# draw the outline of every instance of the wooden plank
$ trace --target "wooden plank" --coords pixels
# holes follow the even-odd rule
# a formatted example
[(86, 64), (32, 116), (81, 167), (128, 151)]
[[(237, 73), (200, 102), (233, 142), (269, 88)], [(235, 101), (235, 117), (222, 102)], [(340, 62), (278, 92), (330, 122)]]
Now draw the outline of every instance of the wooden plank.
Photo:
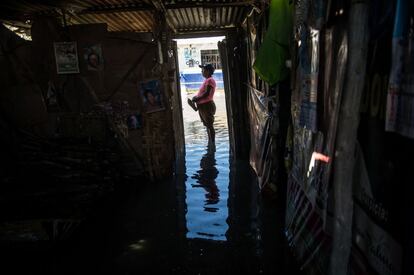
[(155, 6), (144, 3), (140, 3), (134, 2), (136, 3), (132, 3), (123, 5), (119, 5), (93, 6), (83, 10), (77, 13), (82, 15), (85, 14), (97, 14), (112, 13), (125, 12), (144, 11), (155, 10)]
[(174, 69), (175, 74), (172, 82), (170, 83), (172, 91), (172, 99), (173, 121), (175, 144), (175, 169), (177, 174), (185, 174), (185, 139), (184, 134), (183, 115), (182, 108), (181, 93), (179, 80), (178, 61), (177, 44), (174, 40), (172, 48), (174, 52)]
[(363, 92), (366, 69), (366, 64), (368, 45), (368, 5), (366, 0), (360, 0), (352, 3), (350, 10), (350, 14), (348, 26), (349, 40), (348, 39), (349, 52), (348, 65), (343, 96), (338, 123), (338, 130), (336, 144), (333, 185), (334, 201), (334, 220), (332, 242), (332, 249), (329, 270), (329, 274), (336, 275), (344, 275), (348, 274), (349, 261), (352, 243), (352, 228), (353, 210), (352, 187), (352, 177), (354, 165), (354, 152), (359, 122), (359, 109), (361, 96)]
[(232, 91), (230, 83), (230, 70), (228, 62), (227, 39), (223, 41), (218, 43), (218, 47), (222, 64), (223, 77), (224, 83), (225, 96), (228, 128), (229, 134), (230, 150), (233, 156), (235, 156), (236, 149), (235, 145), (234, 136), (234, 123), (232, 110), (231, 103), (231, 95)]
[(220, 1), (210, 2), (202, 1), (198, 2), (194, 1), (188, 1), (175, 4), (167, 4), (165, 5), (166, 9), (179, 9), (194, 8), (198, 7), (205, 8), (213, 8), (234, 7), (248, 7), (253, 5), (255, 1), (251, 0), (251, 1), (229, 2)]
[(144, 49), (142, 53), (136, 60), (124, 76), (121, 80), (116, 87), (105, 100), (105, 101), (109, 101), (119, 90), (122, 85), (129, 76), (135, 69), (143, 60), (147, 54), (147, 52), (152, 45), (147, 45)]

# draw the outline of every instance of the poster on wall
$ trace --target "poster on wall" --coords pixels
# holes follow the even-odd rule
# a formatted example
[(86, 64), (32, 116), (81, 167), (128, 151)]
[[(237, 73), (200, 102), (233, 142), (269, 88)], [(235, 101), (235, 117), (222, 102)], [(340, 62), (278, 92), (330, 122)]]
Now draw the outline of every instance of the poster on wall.
[(139, 88), (139, 91), (143, 99), (143, 101), (144, 111), (147, 113), (151, 113), (163, 110), (165, 109), (163, 102), (161, 85), (161, 81), (157, 79), (151, 79), (153, 80), (149, 80), (143, 81), (138, 84)]
[(84, 59), (87, 65), (87, 69), (90, 71), (102, 71), (103, 69), (104, 62), (102, 53), (102, 49), (101, 44), (97, 44), (84, 48)]
[(76, 42), (55, 42), (54, 45), (55, 56), (57, 71), (58, 74), (64, 74), (79, 73), (79, 66), (78, 61), (77, 46)]
[(412, 34), (414, 30), (414, 24), (409, 12), (405, 10), (414, 10), (414, 5), (409, 3), (412, 1), (403, 0), (399, 0), (397, 7), (394, 25), (394, 32), (392, 38), (392, 62), (389, 80), (385, 126), (386, 131), (395, 132), (407, 137), (414, 139), (414, 125), (413, 121), (414, 101), (414, 86), (413, 82), (414, 76), (414, 64), (413, 60), (414, 54), (414, 37)]

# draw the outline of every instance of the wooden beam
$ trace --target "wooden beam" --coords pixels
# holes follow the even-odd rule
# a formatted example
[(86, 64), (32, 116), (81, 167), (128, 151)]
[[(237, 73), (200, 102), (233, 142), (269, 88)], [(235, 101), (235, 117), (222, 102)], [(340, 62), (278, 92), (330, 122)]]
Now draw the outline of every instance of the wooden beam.
[(174, 34), (173, 38), (176, 39), (193, 38), (204, 37), (225, 36), (230, 32), (234, 31), (238, 28), (234, 27), (227, 27), (217, 28), (212, 27), (214, 28), (202, 28), (197, 30), (187, 29), (189, 30), (183, 29), (178, 29), (176, 34)]
[(164, 3), (162, 1), (158, 0), (151, 0), (151, 2), (155, 8), (157, 10), (161, 12), (162, 12), (166, 13), (166, 9)]
[(355, 161), (355, 149), (357, 138), (357, 133), (359, 122), (359, 115), (361, 96), (363, 93), (367, 59), (369, 31), (368, 22), (369, 7), (368, 0), (358, 0), (351, 3), (348, 27), (348, 62), (345, 83), (338, 122), (335, 157), (334, 164), (333, 192), (334, 198), (334, 219), (332, 239), (332, 248), (330, 259), (328, 274), (333, 275), (344, 275), (349, 274), (349, 261), (351, 253), (352, 239), (353, 211), (353, 185), (352, 178)]
[(123, 12), (144, 11), (148, 11), (155, 10), (155, 8), (153, 5), (149, 5), (144, 3), (133, 3), (129, 4), (126, 4), (114, 6), (113, 5), (109, 6), (95, 6), (82, 10), (79, 12), (76, 13), (78, 14), (92, 14), (113, 13)]
[(161, 10), (165, 12), (171, 9), (199, 8), (210, 8), (233, 7), (246, 7), (253, 6), (255, 1), (229, 2), (216, 2), (212, 3), (204, 2), (189, 2), (177, 4), (165, 4), (161, 1), (157, 0), (153, 0), (151, 5), (144, 3), (136, 3), (126, 4), (114, 6), (94, 6), (77, 12), (77, 14), (89, 14), (110, 13), (125, 12), (142, 11)]
[[(177, 31), (172, 21), (168, 15), (166, 8), (162, 0), (151, 0), (151, 2), (157, 11), (163, 13), (164, 16), (167, 24), (174, 34), (175, 33), (178, 32)], [(154, 22), (155, 25), (158, 22)]]
[(26, 29), (30, 30), (31, 26), (31, 24), (30, 22), (26, 23), (25, 21), (6, 20), (1, 20), (3, 21), (1, 22), (6, 24), (17, 28)]
[(231, 2), (200, 2), (188, 1), (188, 2), (176, 4), (165, 4), (166, 9), (173, 9), (194, 8), (199, 8), (197, 7), (204, 8), (211, 8), (232, 7), (245, 7), (252, 6), (255, 2), (256, 1), (251, 1)]

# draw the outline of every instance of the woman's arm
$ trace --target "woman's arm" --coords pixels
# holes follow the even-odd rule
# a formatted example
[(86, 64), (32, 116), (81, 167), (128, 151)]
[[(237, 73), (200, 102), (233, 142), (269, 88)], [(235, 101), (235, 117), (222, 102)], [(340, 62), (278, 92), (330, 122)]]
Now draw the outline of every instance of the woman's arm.
[(199, 96), (195, 96), (191, 99), (195, 102), (199, 101), (201, 99), (208, 97), (212, 89), (212, 86), (208, 85), (207, 86), (204, 93), (203, 93)]

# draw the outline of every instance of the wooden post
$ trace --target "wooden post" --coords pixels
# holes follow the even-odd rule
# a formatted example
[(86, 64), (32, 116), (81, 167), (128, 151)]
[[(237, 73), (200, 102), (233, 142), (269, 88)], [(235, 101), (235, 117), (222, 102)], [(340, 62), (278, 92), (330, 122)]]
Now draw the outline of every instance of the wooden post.
[(332, 243), (332, 250), (328, 274), (335, 275), (343, 275), (348, 274), (348, 269), (352, 243), (353, 205), (353, 192), (352, 188), (353, 184), (352, 179), (355, 158), (354, 152), (359, 122), (359, 115), (360, 101), (363, 90), (366, 71), (366, 64), (368, 44), (368, 0), (353, 0), (350, 9), (348, 28), (348, 51), (349, 55), (345, 85), (342, 97), (342, 103), (340, 108), (334, 165), (333, 185), (334, 205), (334, 219)]
[(229, 64), (229, 55), (228, 50), (230, 41), (227, 34), (225, 41), (218, 42), (218, 47), (222, 65), (223, 76), (226, 106), (226, 110), (228, 127), (230, 148), (230, 154), (237, 160), (237, 156), (238, 148), (235, 139), (235, 120), (233, 112), (233, 105), (231, 100), (233, 91), (231, 80), (232, 73), (230, 68), (231, 64)]
[(185, 141), (183, 119), (181, 92), (180, 86), (179, 75), (178, 56), (177, 45), (174, 40), (172, 43), (172, 48), (174, 55), (174, 61), (171, 65), (174, 67), (170, 69), (176, 73), (170, 76), (170, 84), (172, 92), (172, 104), (174, 136), (175, 144), (175, 174), (185, 174)]
[[(223, 76), (225, 88), (226, 107), (229, 132), (229, 138), (232, 157), (236, 159), (248, 159), (249, 155), (249, 127), (246, 107), (247, 105), (247, 86), (245, 85), (246, 77), (244, 69), (247, 65), (244, 61), (246, 57), (244, 52), (241, 52), (245, 49), (238, 49), (241, 47), (241, 43), (237, 33), (233, 32), (228, 32), (226, 36), (226, 40), (218, 43), (218, 47), (222, 64)], [(234, 49), (237, 47), (236, 52)]]

